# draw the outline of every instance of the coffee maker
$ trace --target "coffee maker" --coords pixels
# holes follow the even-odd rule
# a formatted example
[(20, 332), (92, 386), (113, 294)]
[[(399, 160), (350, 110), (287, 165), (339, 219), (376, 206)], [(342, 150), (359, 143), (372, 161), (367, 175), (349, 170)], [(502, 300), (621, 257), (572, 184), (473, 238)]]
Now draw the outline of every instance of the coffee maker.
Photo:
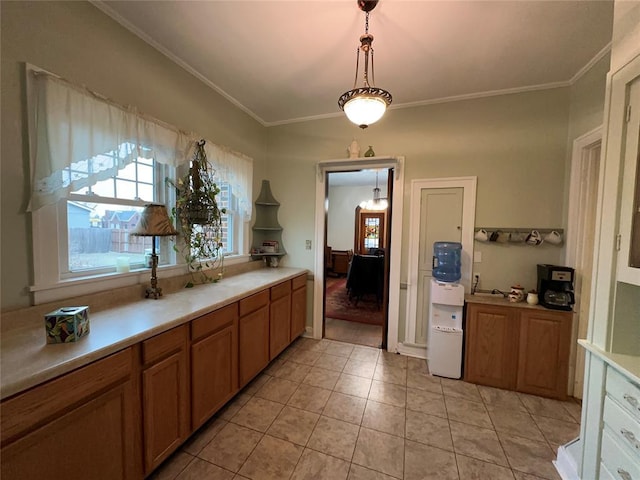
[(545, 264), (537, 264), (538, 285), (539, 301), (542, 306), (551, 309), (571, 311), (575, 300), (573, 291), (574, 269), (568, 267)]

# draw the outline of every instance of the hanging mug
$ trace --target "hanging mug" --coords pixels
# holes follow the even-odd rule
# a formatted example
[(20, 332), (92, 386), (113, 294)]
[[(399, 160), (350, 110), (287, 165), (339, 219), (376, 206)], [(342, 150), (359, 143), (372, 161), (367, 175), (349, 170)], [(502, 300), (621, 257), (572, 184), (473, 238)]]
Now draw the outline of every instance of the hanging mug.
[(543, 241), (543, 240), (540, 234), (537, 230), (532, 230), (530, 234), (526, 237), (526, 243), (530, 245), (540, 245)]
[(488, 232), (484, 229), (479, 229), (476, 233), (475, 235), (475, 239), (479, 241), (485, 242), (488, 241), (489, 237), (489, 236)]
[(545, 235), (544, 240), (554, 245), (559, 245), (562, 241), (562, 235), (557, 231), (554, 230)]

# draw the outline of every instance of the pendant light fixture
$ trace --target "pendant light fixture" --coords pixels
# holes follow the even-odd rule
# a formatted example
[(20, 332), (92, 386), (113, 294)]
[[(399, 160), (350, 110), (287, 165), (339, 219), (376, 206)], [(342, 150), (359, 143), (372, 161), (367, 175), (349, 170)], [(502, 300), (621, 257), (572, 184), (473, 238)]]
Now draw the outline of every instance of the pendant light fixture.
[[(373, 35), (369, 34), (369, 13), (377, 6), (378, 0), (357, 0), (358, 7), (366, 13), (365, 28), (365, 34), (360, 37), (361, 44), (357, 50), (355, 82), (353, 89), (348, 91), (341, 95), (338, 101), (338, 105), (345, 113), (349, 120), (363, 129), (376, 122), (381, 118), (392, 101), (392, 96), (388, 91), (375, 87), (374, 64), (374, 51), (372, 47)], [(357, 87), (359, 66), (360, 50), (364, 53), (364, 67), (363, 78), (365, 84), (361, 87)], [(369, 58), (371, 58), (371, 75), (369, 78)]]
[(378, 186), (378, 172), (376, 169), (376, 185), (373, 191), (373, 199), (366, 201), (361, 202), (359, 206), (365, 210), (372, 210), (377, 211), (386, 210), (388, 206), (388, 200), (380, 198), (380, 189)]

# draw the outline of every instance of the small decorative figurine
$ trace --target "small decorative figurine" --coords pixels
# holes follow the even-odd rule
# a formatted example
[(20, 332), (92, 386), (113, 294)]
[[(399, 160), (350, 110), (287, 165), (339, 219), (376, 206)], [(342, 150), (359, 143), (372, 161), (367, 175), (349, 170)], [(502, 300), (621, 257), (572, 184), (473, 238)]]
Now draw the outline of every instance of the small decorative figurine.
[(375, 153), (371, 145), (369, 145), (369, 147), (367, 151), (365, 152), (364, 157), (374, 157), (375, 155)]
[(355, 138), (354, 138), (350, 145), (348, 149), (349, 157), (350, 159), (359, 158), (360, 154), (360, 147)]

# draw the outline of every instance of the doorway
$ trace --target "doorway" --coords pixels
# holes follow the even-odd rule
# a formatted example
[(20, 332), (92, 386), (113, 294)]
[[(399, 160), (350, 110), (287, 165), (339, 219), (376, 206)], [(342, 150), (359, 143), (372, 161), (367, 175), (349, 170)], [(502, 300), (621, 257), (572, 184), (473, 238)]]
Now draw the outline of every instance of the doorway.
[(324, 249), (325, 253), (325, 272), (323, 336), (328, 339), (364, 345), (379, 348), (384, 346), (384, 333), (387, 317), (387, 290), (389, 269), (385, 259), (389, 238), (388, 223), (392, 210), (392, 203), (388, 198), (387, 178), (393, 175), (393, 169), (380, 168), (343, 172), (326, 172), (326, 225)]
[(577, 339), (585, 339), (587, 334), (592, 281), (593, 265), (594, 236), (596, 225), (597, 190), (600, 167), (602, 129), (599, 127), (576, 139), (573, 146), (569, 194), (569, 207), (567, 235), (567, 246), (565, 263), (575, 269), (574, 293), (575, 297), (573, 330), (572, 335), (569, 378), (573, 379), (568, 388), (569, 394), (577, 398), (582, 398), (584, 382), (585, 358), (585, 351), (577, 347)]
[[(382, 332), (382, 347), (395, 353), (397, 347), (400, 287), (400, 262), (401, 254), (400, 247), (402, 236), (402, 208), (404, 157), (373, 157), (364, 159), (327, 161), (319, 163), (316, 187), (316, 254), (314, 276), (313, 325), (313, 337), (319, 339), (324, 336), (324, 300), (327, 266), (327, 246), (334, 247), (329, 243), (327, 213), (329, 207), (327, 199), (328, 189), (328, 172), (350, 172), (371, 169), (375, 170), (392, 169), (393, 173), (388, 179), (388, 202), (393, 205), (393, 215), (388, 215), (385, 230), (388, 237), (385, 241), (385, 251), (381, 258), (385, 262), (388, 273), (383, 290), (383, 304), (389, 305), (386, 309), (386, 327)], [(355, 224), (355, 205), (352, 205), (349, 217), (352, 228)], [(372, 197), (373, 184), (367, 186), (368, 194), (363, 200)], [(348, 243), (353, 248), (355, 231), (353, 231)]]

